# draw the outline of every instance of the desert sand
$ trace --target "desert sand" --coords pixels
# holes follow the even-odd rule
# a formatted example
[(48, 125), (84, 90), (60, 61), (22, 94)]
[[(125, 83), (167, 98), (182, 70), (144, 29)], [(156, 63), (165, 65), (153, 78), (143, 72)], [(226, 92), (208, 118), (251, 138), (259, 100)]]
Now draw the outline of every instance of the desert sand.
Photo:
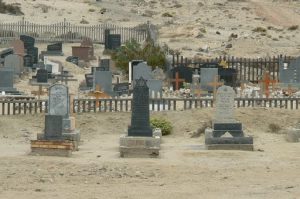
[(30, 146), (29, 140), (35, 138), (37, 133), (42, 132), (44, 126), (43, 115), (1, 117), (0, 122), (1, 127), (0, 136), (0, 198), (13, 199), (19, 198), (26, 199), (41, 197), (46, 199), (59, 198), (65, 199), (78, 198), (96, 199), (101, 198), (223, 198), (298, 198), (300, 193), (299, 167), (300, 163), (299, 153), (300, 147), (299, 143), (287, 143), (284, 138), (284, 134), (271, 132), (268, 127), (271, 123), (279, 124), (282, 129), (295, 125), (299, 120), (300, 116), (299, 111), (257, 108), (253, 109), (243, 108), (237, 110), (236, 117), (243, 123), (246, 133), (254, 137), (254, 152), (237, 151), (208, 151), (204, 149), (204, 134), (196, 138), (190, 138), (193, 133), (212, 117), (213, 109), (209, 108), (187, 111), (151, 113), (151, 117), (164, 117), (171, 121), (174, 126), (172, 135), (164, 136), (159, 159), (143, 159), (139, 158), (125, 159), (119, 158), (118, 147), (119, 136), (124, 133), (130, 121), (130, 113), (98, 113), (80, 114), (76, 115), (77, 127), (81, 130), (83, 142), (78, 152), (74, 152), (72, 158), (29, 156)]

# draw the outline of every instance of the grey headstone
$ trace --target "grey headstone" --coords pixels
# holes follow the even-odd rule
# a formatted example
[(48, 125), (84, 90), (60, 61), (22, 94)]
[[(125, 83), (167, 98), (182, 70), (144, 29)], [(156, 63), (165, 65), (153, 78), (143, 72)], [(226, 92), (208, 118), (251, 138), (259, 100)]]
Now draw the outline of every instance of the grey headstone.
[(216, 68), (201, 68), (201, 73), (200, 77), (201, 85), (201, 89), (207, 91), (213, 91), (213, 87), (208, 85), (210, 83), (214, 81), (214, 79), (218, 74), (218, 69)]
[(104, 91), (106, 93), (111, 95), (112, 91), (112, 72), (108, 71), (95, 71), (94, 74), (94, 78), (93, 87), (95, 90), (96, 86), (96, 85), (100, 85), (102, 91)]
[(290, 61), (290, 63), (285, 63), (281, 60), (280, 59), (279, 74), (279, 79), (280, 83), (300, 83), (300, 57), (299, 57), (295, 59)]
[(223, 121), (225, 122), (234, 120), (234, 108), (235, 102), (234, 100), (235, 96), (235, 92), (232, 87), (226, 86), (222, 86), (218, 88), (216, 98), (216, 103), (215, 120), (219, 122)]
[(131, 125), (128, 130), (128, 136), (137, 136), (152, 137), (153, 133), (153, 132), (150, 126), (150, 122), (149, 101), (149, 89), (147, 86), (146, 80), (144, 80), (141, 76), (140, 79), (136, 80), (136, 83), (134, 88), (133, 91), (132, 110)]
[(63, 119), (62, 115), (47, 115), (49, 114), (45, 115), (45, 139), (48, 140), (59, 140), (63, 139), (62, 137), (63, 123)]
[(17, 75), (21, 74), (21, 72), (23, 72), (24, 61), (22, 56), (12, 54), (7, 56), (6, 55), (4, 62), (4, 67), (9, 67), (14, 69), (14, 73)]
[(13, 88), (14, 78), (14, 72), (12, 68), (0, 68), (0, 91), (14, 91), (17, 89)]
[(66, 85), (58, 84), (52, 85), (54, 86), (49, 87), (49, 109), (48, 113), (51, 115), (60, 115), (64, 117), (68, 117), (69, 113), (69, 108), (70, 108), (68, 87), (64, 86)]
[(149, 89), (150, 97), (151, 98), (158, 98), (159, 95), (159, 98), (162, 98), (162, 80), (150, 79), (147, 81), (147, 85)]
[(151, 67), (144, 63), (139, 63), (138, 65), (134, 66), (133, 67), (133, 85), (135, 84), (135, 80), (140, 79), (138, 78), (143, 77), (144, 80), (148, 80), (153, 79), (152, 76), (152, 74)]

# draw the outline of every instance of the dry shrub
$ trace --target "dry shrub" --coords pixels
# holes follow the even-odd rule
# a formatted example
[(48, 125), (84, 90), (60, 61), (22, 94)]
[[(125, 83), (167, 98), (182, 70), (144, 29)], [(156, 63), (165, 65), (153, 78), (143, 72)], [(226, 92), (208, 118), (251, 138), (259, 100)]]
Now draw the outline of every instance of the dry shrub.
[(269, 125), (269, 129), (271, 133), (275, 133), (278, 134), (280, 132), (281, 128), (278, 124), (272, 123), (270, 124)]

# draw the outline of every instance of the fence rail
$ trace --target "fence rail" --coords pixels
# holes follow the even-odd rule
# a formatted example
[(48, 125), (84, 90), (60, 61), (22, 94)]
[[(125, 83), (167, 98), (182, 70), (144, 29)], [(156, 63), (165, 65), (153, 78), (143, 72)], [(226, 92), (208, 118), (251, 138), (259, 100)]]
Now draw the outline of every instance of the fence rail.
[(85, 25), (75, 25), (68, 22), (64, 19), (64, 21), (59, 23), (53, 24), (38, 24), (27, 21), (23, 17), (22, 21), (10, 23), (6, 23), (0, 22), (0, 42), (5, 43), (20, 37), (20, 35), (25, 34), (31, 36), (35, 38), (37, 42), (56, 42), (60, 41), (65, 42), (79, 42), (86, 37), (91, 38), (94, 43), (104, 43), (104, 33), (105, 29), (110, 29), (110, 34), (121, 34), (121, 43), (123, 43), (130, 39), (134, 39), (140, 42), (146, 39), (148, 34), (147, 27), (150, 27), (150, 24), (145, 24), (140, 26), (134, 27), (122, 27), (112, 24)]
[[(75, 113), (102, 112), (130, 112), (132, 99), (74, 99), (72, 111)], [(166, 111), (185, 110), (201, 108), (214, 107), (214, 101), (211, 99), (187, 99), (165, 98), (160, 99), (150, 99), (149, 108), (152, 111)], [(47, 113), (48, 107), (48, 100), (29, 100), (27, 101), (0, 101), (0, 115), (23, 115), (30, 114)], [(250, 107), (255, 107), (278, 108), (293, 110), (298, 110), (299, 108), (300, 98), (260, 98), (258, 99), (254, 98), (235, 98), (235, 108)]]
[(246, 58), (228, 57), (230, 56), (224, 57), (219, 57), (212, 59), (203, 59), (191, 60), (182, 56), (178, 54), (172, 54), (172, 67), (177, 67), (182, 66), (187, 67), (198, 68), (202, 65), (208, 63), (208, 64), (217, 63), (221, 63), (219, 62), (224, 61), (228, 64), (228, 68), (232, 68), (237, 70), (237, 80), (242, 81), (248, 81), (253, 83), (257, 83), (263, 75), (264, 68), (270, 72), (271, 76), (274, 80), (279, 80), (279, 72), (280, 62), (285, 63), (289, 63), (293, 58), (289, 56), (281, 56), (266, 58), (260, 58), (254, 59)]

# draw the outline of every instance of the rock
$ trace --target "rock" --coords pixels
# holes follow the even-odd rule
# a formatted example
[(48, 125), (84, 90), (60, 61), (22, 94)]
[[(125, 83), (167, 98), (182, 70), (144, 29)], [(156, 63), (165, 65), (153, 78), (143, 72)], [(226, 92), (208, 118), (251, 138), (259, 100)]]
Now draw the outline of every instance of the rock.
[(296, 143), (294, 142), (299, 142), (299, 132), (293, 129), (289, 130), (288, 130), (286, 134), (286, 141), (289, 142)]
[(232, 44), (228, 44), (224, 47), (228, 49), (233, 47), (233, 45)]
[(218, 35), (220, 35), (222, 34), (218, 31), (216, 31), (217, 36)]

